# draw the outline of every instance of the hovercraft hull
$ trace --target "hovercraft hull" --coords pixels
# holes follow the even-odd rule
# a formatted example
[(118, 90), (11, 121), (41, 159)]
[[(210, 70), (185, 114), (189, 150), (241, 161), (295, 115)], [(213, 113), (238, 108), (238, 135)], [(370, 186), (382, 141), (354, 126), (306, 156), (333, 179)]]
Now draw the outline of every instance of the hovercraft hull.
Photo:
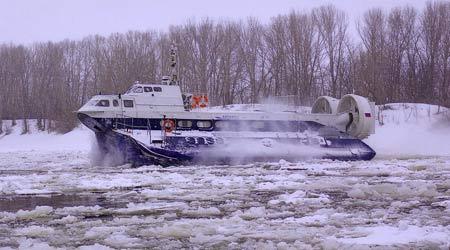
[(98, 163), (105, 163), (116, 165), (129, 163), (134, 166), (151, 165), (158, 165), (167, 166), (185, 164), (222, 164), (245, 163), (261, 161), (276, 161), (282, 159), (293, 161), (315, 158), (347, 161), (364, 160), (371, 160), (376, 154), (374, 150), (360, 140), (349, 136), (318, 136), (316, 130), (311, 133), (305, 133), (309, 136), (299, 138), (244, 138), (240, 136), (234, 136), (225, 138), (206, 136), (167, 136), (162, 144), (156, 145), (145, 143), (133, 137), (133, 135), (120, 130), (109, 128), (98, 121), (84, 114), (79, 114), (79, 119), (87, 126), (95, 132), (98, 144)]

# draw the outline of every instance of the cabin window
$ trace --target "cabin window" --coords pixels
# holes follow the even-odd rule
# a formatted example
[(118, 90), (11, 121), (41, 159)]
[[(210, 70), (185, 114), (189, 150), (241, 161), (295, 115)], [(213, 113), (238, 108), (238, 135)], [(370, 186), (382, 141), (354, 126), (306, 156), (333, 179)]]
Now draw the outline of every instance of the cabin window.
[(182, 120), (178, 121), (178, 127), (184, 128), (188, 128), (192, 127), (192, 121), (188, 120)]
[(114, 98), (113, 103), (114, 108), (115, 107), (119, 106), (119, 104), (118, 100), (115, 100)]
[(105, 107), (109, 107), (110, 105), (110, 104), (109, 100), (100, 100), (96, 105), (96, 106)]
[(153, 87), (153, 90), (156, 92), (162, 92), (162, 88), (160, 87)]
[(141, 87), (138, 87), (134, 88), (133, 92), (136, 93), (142, 93), (143, 92), (143, 88)]
[(211, 121), (197, 121), (197, 127), (200, 128), (210, 128), (212, 124)]
[(153, 92), (153, 91), (152, 87), (144, 87), (144, 92)]
[(123, 100), (123, 103), (124, 107), (130, 108), (134, 107), (134, 105), (133, 100)]

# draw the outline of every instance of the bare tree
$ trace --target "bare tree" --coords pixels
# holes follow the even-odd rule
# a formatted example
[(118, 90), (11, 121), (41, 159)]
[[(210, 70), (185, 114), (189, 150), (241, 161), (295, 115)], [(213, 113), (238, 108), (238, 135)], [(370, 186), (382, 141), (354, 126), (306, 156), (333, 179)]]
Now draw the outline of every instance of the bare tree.
[(268, 64), (267, 60), (268, 58), (263, 38), (264, 34), (264, 27), (257, 19), (249, 18), (245, 27), (243, 24), (239, 33), (240, 37), (239, 40), (240, 42), (239, 47), (241, 56), (246, 69), (245, 71), (247, 78), (248, 82), (250, 86), (250, 102), (253, 103), (257, 102), (262, 88), (267, 85), (268, 69)]
[(361, 94), (365, 94), (372, 98), (377, 102), (386, 102), (386, 97), (383, 89), (379, 86), (386, 86), (386, 82), (384, 81), (383, 68), (385, 65), (385, 59), (384, 55), (386, 39), (385, 34), (386, 18), (384, 12), (380, 9), (371, 9), (364, 14), (362, 22), (358, 23), (358, 31), (365, 50), (361, 54), (361, 67), (360, 71), (364, 86)]
[(408, 81), (407, 72), (408, 66), (408, 51), (414, 52), (415, 41), (417, 41), (416, 22), (416, 17), (417, 15), (414, 9), (410, 7), (406, 7), (402, 8), (394, 8), (389, 14), (387, 21), (387, 26), (386, 30), (387, 34), (386, 41), (385, 59), (386, 69), (385, 67), (386, 84), (384, 89), (386, 93), (386, 102), (392, 102), (396, 100), (405, 100), (406, 97), (404, 83)]
[(437, 85), (441, 79), (438, 72), (440, 67), (440, 54), (442, 53), (443, 43), (448, 27), (446, 24), (448, 13), (448, 3), (438, 2), (428, 2), (422, 15), (421, 20), (421, 44), (423, 51), (421, 54), (421, 69), (423, 72), (420, 90), (419, 101), (424, 102), (434, 102)]
[(324, 52), (325, 58), (325, 66), (329, 80), (327, 82), (331, 89), (331, 95), (339, 98), (342, 94), (343, 86), (343, 68), (345, 53), (345, 46), (348, 40), (347, 32), (348, 26), (347, 18), (345, 13), (336, 9), (333, 5), (328, 5), (313, 10), (313, 16), (318, 29)]

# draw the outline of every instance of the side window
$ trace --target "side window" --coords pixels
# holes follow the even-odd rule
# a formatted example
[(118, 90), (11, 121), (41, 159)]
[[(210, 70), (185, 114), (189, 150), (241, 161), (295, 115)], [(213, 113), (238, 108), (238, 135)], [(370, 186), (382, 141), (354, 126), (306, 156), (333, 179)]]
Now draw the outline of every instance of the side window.
[(197, 127), (200, 128), (210, 128), (212, 124), (211, 121), (197, 121)]
[(144, 92), (153, 92), (153, 91), (152, 87), (144, 87)]
[(192, 126), (192, 121), (186, 120), (182, 120), (178, 121), (178, 127), (187, 128), (193, 127)]
[(156, 92), (162, 92), (162, 88), (160, 87), (155, 87), (152, 89)]
[(115, 100), (113, 100), (113, 105), (114, 107), (118, 107), (119, 105), (119, 104), (118, 100), (113, 99)]
[(137, 87), (134, 89), (134, 93), (142, 93), (143, 92), (143, 88), (141, 87)]
[(133, 100), (123, 100), (123, 103), (124, 107), (130, 108), (134, 107), (134, 105)]
[(100, 100), (96, 105), (96, 106), (105, 107), (109, 107), (110, 105), (110, 104), (109, 100)]

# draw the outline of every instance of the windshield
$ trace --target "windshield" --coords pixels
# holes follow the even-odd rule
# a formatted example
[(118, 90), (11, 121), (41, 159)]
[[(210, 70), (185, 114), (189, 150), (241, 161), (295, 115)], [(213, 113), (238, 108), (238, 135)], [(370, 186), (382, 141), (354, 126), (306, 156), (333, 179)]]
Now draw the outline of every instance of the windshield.
[(97, 104), (96, 105), (96, 106), (103, 107), (109, 107), (110, 105), (110, 104), (109, 100), (103, 99), (105, 100), (99, 100)]
[(140, 86), (132, 86), (132, 87), (128, 89), (125, 93), (125, 94), (136, 93), (141, 93), (143, 92), (143, 88)]
[(132, 91), (134, 87), (133, 86), (129, 88), (125, 93), (126, 94), (132, 93)]
[(96, 105), (99, 100), (95, 99), (96, 100), (90, 100), (87, 104), (87, 105), (92, 106)]

